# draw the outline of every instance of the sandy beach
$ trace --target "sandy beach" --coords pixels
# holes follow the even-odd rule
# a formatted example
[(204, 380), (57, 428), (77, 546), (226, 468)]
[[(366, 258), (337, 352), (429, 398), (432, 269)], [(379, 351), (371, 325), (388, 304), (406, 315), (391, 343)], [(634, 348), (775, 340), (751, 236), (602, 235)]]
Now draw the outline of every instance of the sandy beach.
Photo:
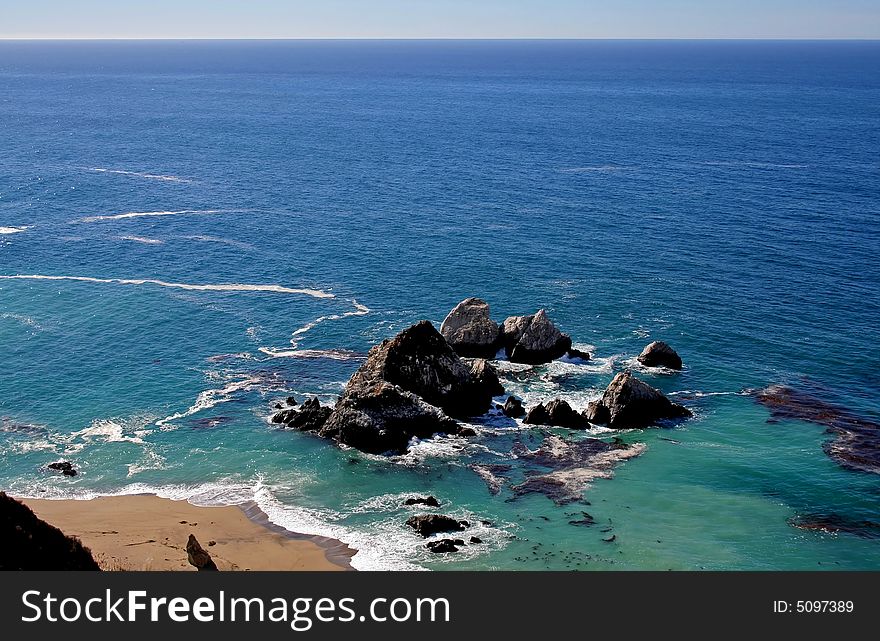
[(189, 534), (193, 534), (210, 554), (221, 571), (293, 570), (334, 571), (351, 569), (348, 560), (354, 551), (333, 539), (300, 535), (271, 524), (255, 505), (215, 507), (198, 507), (183, 501), (176, 501), (147, 495), (94, 498), (90, 500), (62, 500), (20, 499), (42, 519), (60, 529), (66, 534), (78, 537), (91, 550), (96, 561), (106, 570), (197, 571), (188, 561), (185, 547)]

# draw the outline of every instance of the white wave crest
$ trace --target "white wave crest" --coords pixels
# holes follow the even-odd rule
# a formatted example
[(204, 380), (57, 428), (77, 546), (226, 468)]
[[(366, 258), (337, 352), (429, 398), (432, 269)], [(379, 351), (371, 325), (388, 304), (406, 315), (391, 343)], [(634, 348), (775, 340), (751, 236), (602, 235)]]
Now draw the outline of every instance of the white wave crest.
[(23, 232), (30, 228), (29, 226), (11, 227), (13, 226), (0, 226), (0, 235), (9, 235)]
[(144, 217), (158, 217), (182, 215), (193, 215), (200, 214), (204, 215), (221, 213), (225, 213), (227, 210), (189, 210), (163, 211), (139, 212), (128, 212), (110, 215), (98, 215), (81, 218), (76, 222), (90, 223), (111, 220), (117, 220)]
[(95, 168), (88, 168), (89, 171), (101, 173), (116, 174), (170, 182), (181, 183), (189, 183), (193, 182), (192, 180), (173, 175), (155, 174), (151, 173), (114, 169), (94, 167)]
[(205, 390), (199, 394), (194, 404), (182, 412), (176, 413), (156, 421), (156, 425), (162, 428), (177, 420), (188, 417), (203, 410), (211, 408), (221, 403), (231, 400), (233, 393), (249, 390), (260, 383), (261, 379), (257, 377), (248, 377), (243, 379), (230, 382), (222, 388)]
[(120, 240), (135, 242), (145, 244), (149, 244), (154, 245), (163, 244), (163, 240), (149, 238), (145, 237), (135, 236), (121, 236)]
[(134, 285), (150, 285), (188, 290), (203, 291), (265, 292), (289, 294), (301, 294), (324, 299), (335, 298), (334, 294), (320, 290), (304, 288), (294, 288), (272, 284), (242, 284), (238, 283), (216, 284), (191, 284), (170, 282), (154, 279), (135, 279), (101, 278), (77, 276), (34, 275), (19, 275), (0, 275), (0, 279), (9, 280), (39, 280), (62, 281), (74, 281), (94, 283)]

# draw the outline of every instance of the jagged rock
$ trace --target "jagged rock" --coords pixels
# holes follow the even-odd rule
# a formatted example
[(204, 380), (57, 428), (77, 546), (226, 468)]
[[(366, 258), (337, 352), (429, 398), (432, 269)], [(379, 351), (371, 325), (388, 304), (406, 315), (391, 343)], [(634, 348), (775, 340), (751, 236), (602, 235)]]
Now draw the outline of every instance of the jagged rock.
[(590, 403), (586, 412), (586, 417), (591, 423), (604, 424), (616, 429), (646, 427), (659, 420), (691, 417), (691, 412), (684, 407), (672, 402), (658, 390), (644, 383), (627, 371), (617, 374), (606, 389), (601, 400)]
[(437, 433), (458, 434), (461, 429), (458, 423), (451, 419), (440, 409), (424, 401), (416, 395), (390, 383), (382, 381), (365, 385), (351, 386), (339, 400), (319, 434), (368, 453), (382, 454), (387, 452), (404, 453), (412, 437), (427, 438)]
[(571, 338), (557, 329), (547, 316), (545, 310), (541, 309), (535, 315), (509, 317), (504, 322), (501, 329), (501, 340), (510, 361), (531, 364), (547, 363), (566, 354), (572, 347)]
[(190, 533), (186, 547), (188, 562), (200, 571), (217, 571), (218, 569), (208, 552), (202, 548), (194, 535)]
[(459, 303), (450, 313), (442, 323), (440, 332), (450, 345), (460, 356), (493, 359), (499, 347), (500, 327), (490, 317), (489, 305), (484, 301), (478, 298), (469, 298)]
[(272, 418), (273, 423), (283, 423), (286, 427), (303, 431), (318, 431), (323, 427), (333, 410), (332, 408), (321, 406), (316, 396), (303, 402), (299, 409), (292, 409), (284, 410), (274, 415)]
[(286, 399), (286, 404), (290, 407), (296, 406), (298, 403), (294, 396), (288, 396)]
[(587, 352), (578, 349), (572, 348), (567, 351), (566, 356), (571, 359), (577, 359), (585, 361), (591, 360), (591, 354)]
[(0, 571), (23, 570), (100, 570), (91, 553), (77, 538), (65, 535), (61, 530), (41, 520), (25, 505), (0, 491), (0, 555)]
[(546, 404), (546, 411), (549, 417), (549, 424), (553, 426), (564, 427), (574, 429), (585, 429), (589, 427), (589, 423), (583, 415), (575, 411), (565, 400), (557, 398)]
[(637, 359), (643, 365), (650, 367), (664, 367), (675, 370), (681, 370), (683, 365), (680, 357), (671, 346), (662, 341), (654, 341), (645, 347)]
[(449, 553), (458, 552), (458, 545), (462, 545), (465, 543), (460, 539), (456, 540), (450, 539), (440, 539), (440, 540), (428, 542), (425, 547), (434, 553)]
[(416, 530), (417, 533), (424, 537), (428, 537), (434, 534), (447, 532), (460, 531), (466, 529), (470, 524), (466, 521), (456, 519), (448, 516), (436, 514), (423, 515), (410, 517), (406, 522), (406, 525)]
[(71, 477), (75, 476), (79, 473), (77, 471), (70, 462), (63, 461), (59, 462), (54, 462), (47, 465), (47, 468), (53, 470), (60, 471), (63, 475)]
[(482, 539), (479, 539), (481, 538), (475, 536), (471, 536), (469, 540), (471, 544), (479, 544), (483, 543)]
[(530, 409), (524, 421), (528, 424), (538, 424), (575, 429), (585, 429), (590, 426), (585, 416), (575, 411), (565, 400), (559, 398), (550, 401), (545, 405), (541, 403)]
[[(487, 386), (487, 380), (476, 380), (469, 365), (460, 358), (429, 321), (421, 321), (396, 336), (372, 348), (366, 361), (352, 377), (346, 389), (354, 389), (380, 381), (385, 381), (417, 395), (427, 402), (440, 408), (450, 416), (461, 417), (480, 415), (490, 409), (493, 393)], [(477, 367), (481, 371), (486, 371), (484, 367)]]
[(550, 417), (543, 403), (540, 403), (528, 410), (524, 419), (524, 423), (529, 424), (536, 424), (545, 425), (549, 424)]
[(423, 505), (431, 507), (440, 507), (440, 504), (437, 499), (433, 496), (429, 496), (425, 497), (413, 497), (406, 499), (404, 503), (406, 506), (419, 505)]
[(525, 411), (520, 400), (512, 396), (510, 396), (505, 402), (502, 411), (505, 416), (512, 418), (518, 418), (524, 415)]
[(476, 359), (472, 362), (470, 370), (472, 378), (477, 389), (482, 389), (486, 395), (492, 397), (500, 395), (504, 393), (504, 388), (500, 382), (496, 371), (492, 365), (485, 359)]

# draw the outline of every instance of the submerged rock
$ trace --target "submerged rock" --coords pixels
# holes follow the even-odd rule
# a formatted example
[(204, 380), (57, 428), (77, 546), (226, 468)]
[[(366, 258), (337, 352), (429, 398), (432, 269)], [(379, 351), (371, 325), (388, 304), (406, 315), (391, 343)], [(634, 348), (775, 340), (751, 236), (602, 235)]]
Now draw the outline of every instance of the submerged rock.
[(412, 437), (428, 438), (437, 433), (455, 434), (460, 432), (461, 426), (438, 408), (426, 402), (416, 395), (390, 383), (382, 381), (365, 385), (361, 384), (348, 389), (339, 400), (319, 434), (368, 453), (380, 454), (405, 452)]
[(521, 400), (518, 399), (512, 396), (509, 396), (502, 407), (502, 411), (505, 416), (512, 418), (517, 418), (522, 417), (525, 413)]
[(89, 549), (83, 545), (77, 538), (65, 535), (62, 531), (40, 519), (25, 505), (0, 491), (0, 570), (100, 570)]
[(216, 571), (219, 570), (208, 552), (202, 548), (194, 535), (190, 533), (186, 547), (188, 562), (200, 571)]
[(584, 491), (598, 478), (612, 479), (614, 467), (621, 462), (640, 455), (646, 448), (643, 444), (610, 443), (594, 438), (568, 440), (552, 435), (547, 437), (537, 450), (530, 450), (523, 446), (515, 452), (520, 460), (529, 466), (526, 478), (522, 483), (511, 487), (517, 497), (531, 493), (541, 493), (560, 505), (582, 500)]
[(60, 471), (63, 475), (72, 477), (78, 474), (77, 470), (73, 467), (72, 463), (65, 461), (59, 462), (54, 462), (47, 465), (47, 468), (53, 470)]
[(825, 401), (805, 391), (782, 385), (772, 385), (764, 389), (752, 392), (756, 401), (769, 409), (773, 419), (796, 419), (825, 426), (836, 438), (823, 446), (826, 453), (839, 464), (847, 469), (880, 474), (880, 423), (856, 415), (844, 408)]
[(414, 516), (406, 520), (406, 525), (414, 529), (417, 533), (426, 538), (435, 534), (456, 531), (461, 531), (469, 527), (469, 523), (463, 520), (459, 520), (448, 516), (437, 514), (430, 514), (426, 515)]
[(646, 427), (660, 420), (682, 418), (692, 416), (691, 412), (681, 405), (672, 402), (661, 392), (645, 383), (626, 371), (616, 375), (606, 389), (601, 399), (590, 403), (585, 415), (590, 422), (609, 426), (617, 429)]
[(788, 519), (788, 523), (794, 527), (805, 530), (832, 533), (845, 533), (868, 539), (875, 539), (880, 538), (880, 523), (867, 520), (851, 519), (834, 513), (829, 514), (812, 514), (798, 515)]
[(642, 365), (649, 367), (664, 367), (675, 370), (681, 370), (683, 365), (680, 357), (673, 348), (663, 341), (654, 341), (645, 347), (637, 359)]
[(539, 364), (549, 362), (566, 354), (572, 347), (572, 342), (569, 336), (559, 331), (549, 319), (543, 308), (533, 315), (508, 317), (504, 322), (501, 329), (501, 340), (510, 361), (529, 364)]
[(477, 298), (468, 298), (457, 305), (447, 316), (441, 326), (440, 332), (454, 350), (461, 356), (492, 359), (499, 349), (500, 327), (490, 317), (489, 305), (484, 300)]
[(417, 505), (423, 505), (431, 507), (440, 507), (440, 504), (437, 499), (433, 496), (429, 496), (425, 497), (413, 497), (405, 499), (404, 505), (408, 506)]

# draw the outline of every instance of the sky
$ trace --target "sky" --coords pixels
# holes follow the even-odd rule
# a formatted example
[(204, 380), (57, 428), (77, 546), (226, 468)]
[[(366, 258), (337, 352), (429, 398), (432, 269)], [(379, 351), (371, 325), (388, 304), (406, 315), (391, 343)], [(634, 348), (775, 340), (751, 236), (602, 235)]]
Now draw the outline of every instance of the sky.
[(239, 0), (0, 0), (0, 38), (861, 38), (880, 39), (880, 0)]

